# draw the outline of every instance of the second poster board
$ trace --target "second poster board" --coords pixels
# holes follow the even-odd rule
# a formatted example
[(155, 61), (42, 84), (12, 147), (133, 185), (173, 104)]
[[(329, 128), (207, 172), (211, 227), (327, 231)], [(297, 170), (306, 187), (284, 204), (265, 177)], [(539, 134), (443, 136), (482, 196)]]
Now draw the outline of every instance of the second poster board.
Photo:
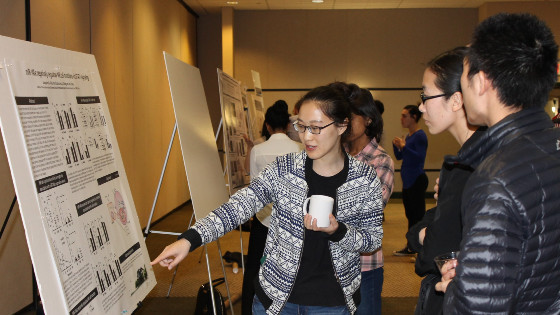
[(217, 147), (199, 69), (189, 65), (165, 52), (164, 56), (178, 131), (185, 169), (195, 216), (197, 220), (204, 217), (213, 210), (228, 200), (229, 196), (224, 180)]
[(247, 146), (243, 138), (243, 134), (248, 135), (247, 121), (245, 114), (241, 86), (240, 82), (229, 75), (218, 69), (218, 80), (222, 113), (223, 130), (225, 145), (224, 145), (230, 195), (249, 183), (248, 173), (243, 166), (248, 153)]

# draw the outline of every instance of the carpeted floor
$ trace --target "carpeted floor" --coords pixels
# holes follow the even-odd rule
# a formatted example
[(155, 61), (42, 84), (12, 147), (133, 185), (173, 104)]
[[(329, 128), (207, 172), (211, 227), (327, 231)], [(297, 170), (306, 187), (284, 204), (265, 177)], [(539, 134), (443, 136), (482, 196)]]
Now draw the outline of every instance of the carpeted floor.
[[(385, 254), (384, 281), (382, 296), (382, 306), (383, 314), (413, 314), (421, 279), (414, 274), (414, 264), (410, 257), (398, 257), (391, 255), (392, 251), (402, 249), (406, 242), (404, 236), (407, 224), (401, 200), (397, 199), (389, 202), (385, 210), (383, 249)], [(195, 305), (195, 297), (200, 286), (209, 280), (203, 246), (188, 255), (178, 268), (172, 288), (169, 290), (173, 272), (158, 266), (153, 267), (158, 282), (156, 286), (135, 312), (135, 314), (193, 314)], [(217, 287), (227, 300), (228, 292), (232, 297), (235, 314), (241, 314), (240, 299), (242, 280), (242, 271), (233, 272), (232, 264), (225, 263), (225, 269), (228, 285), (223, 284)], [(152, 226), (153, 230), (176, 232), (184, 231), (189, 221), (193, 209), (189, 205), (174, 212), (156, 224)], [(248, 232), (231, 231), (218, 241), (223, 255), (226, 251), (239, 252), (242, 238), (245, 253), (248, 245)], [(150, 234), (146, 239), (147, 248), (152, 258), (156, 257), (166, 245), (174, 241), (177, 237), (168, 235), (156, 234)], [(223, 277), (217, 241), (207, 245), (212, 278)], [(428, 200), (427, 208), (433, 206), (433, 200)]]
[[(194, 314), (195, 304), (195, 297), (172, 297), (168, 298), (162, 297), (151, 297), (145, 299), (142, 303), (141, 307), (136, 310), (133, 314), (138, 315), (161, 314)], [(382, 313), (391, 315), (412, 314), (416, 303), (416, 297), (384, 297), (382, 303)], [(234, 303), (234, 310), (235, 314), (241, 314), (241, 310), (240, 303)], [(231, 310), (227, 312), (231, 315)]]

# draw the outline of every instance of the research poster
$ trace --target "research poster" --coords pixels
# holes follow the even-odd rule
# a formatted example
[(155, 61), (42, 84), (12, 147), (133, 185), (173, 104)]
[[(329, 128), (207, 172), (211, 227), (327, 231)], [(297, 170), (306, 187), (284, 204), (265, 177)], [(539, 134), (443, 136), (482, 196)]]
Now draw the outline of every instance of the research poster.
[(260, 73), (254, 70), (251, 70), (252, 77), (254, 86), (255, 94), (256, 95), (260, 97), (262, 97), (262, 89), (260, 77)]
[(264, 108), (263, 99), (261, 96), (251, 95), (251, 101), (249, 104), (249, 124), (253, 140), (257, 139), (262, 137), (261, 132), (264, 124), (265, 116), (265, 112)]
[(8, 88), (9, 94), (0, 98), (2, 130), (33, 262), (45, 311), (50, 314), (131, 314), (156, 283), (123, 166), (95, 60), (92, 56), (0, 37), (0, 46), (16, 44), (23, 50), (37, 52), (27, 56), (0, 49), (1, 66), (0, 85), (4, 93)]
[(230, 194), (232, 194), (249, 183), (243, 166), (244, 162), (247, 157), (247, 147), (242, 135), (248, 133), (240, 82), (218, 69), (218, 76), (222, 114), (224, 137), (229, 179)]

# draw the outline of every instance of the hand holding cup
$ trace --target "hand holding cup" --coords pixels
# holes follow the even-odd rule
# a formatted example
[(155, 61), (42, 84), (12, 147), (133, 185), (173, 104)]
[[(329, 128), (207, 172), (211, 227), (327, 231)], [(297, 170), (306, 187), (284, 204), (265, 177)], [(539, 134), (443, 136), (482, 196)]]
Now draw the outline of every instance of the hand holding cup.
[(435, 289), (438, 291), (445, 292), (448, 285), (451, 280), (455, 277), (456, 273), (455, 269), (457, 265), (457, 259), (459, 254), (459, 250), (454, 252), (450, 252), (445, 254), (439, 255), (434, 258), (434, 261), (438, 267), (439, 270), (442, 275), (441, 281), (435, 284)]
[(332, 213), (334, 203), (334, 199), (328, 196), (320, 195), (313, 195), (307, 198), (303, 204), (304, 224), (306, 228), (316, 231), (322, 231), (331, 234), (338, 228), (338, 223)]

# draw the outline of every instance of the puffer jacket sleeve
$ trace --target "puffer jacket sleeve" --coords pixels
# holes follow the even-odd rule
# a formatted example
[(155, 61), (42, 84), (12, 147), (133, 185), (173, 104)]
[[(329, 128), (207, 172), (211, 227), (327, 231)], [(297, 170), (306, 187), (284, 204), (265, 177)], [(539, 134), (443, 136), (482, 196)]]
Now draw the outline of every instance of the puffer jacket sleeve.
[(194, 230), (199, 233), (203, 244), (206, 244), (215, 240), (247, 221), (259, 210), (272, 201), (273, 195), (273, 183), (277, 182), (276, 178), (278, 173), (275, 168), (277, 162), (273, 162), (264, 169), (257, 177), (253, 179), (248, 187), (239, 190), (225, 203), (218, 208), (214, 210), (205, 217), (197, 221), (193, 227)]
[(444, 314), (508, 314), (516, 301), (512, 298), (515, 294), (514, 289), (520, 270), (521, 263), (519, 259), (523, 241), (522, 228), (526, 221), (520, 213), (513, 211), (512, 204), (519, 204), (511, 196), (499, 180), (485, 178), (481, 176), (472, 176), (463, 195), (463, 238), (455, 277), (451, 282), (446, 291), (444, 303)]

